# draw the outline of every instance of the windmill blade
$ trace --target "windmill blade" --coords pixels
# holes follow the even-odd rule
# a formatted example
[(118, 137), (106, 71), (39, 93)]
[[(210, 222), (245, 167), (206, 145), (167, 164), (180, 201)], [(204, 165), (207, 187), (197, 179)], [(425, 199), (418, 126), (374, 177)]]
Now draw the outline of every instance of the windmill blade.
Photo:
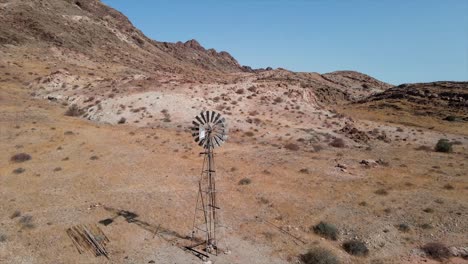
[(216, 117), (213, 121), (213, 123), (216, 123), (221, 116), (221, 114), (219, 113), (217, 113)]
[(192, 121), (192, 124), (196, 127), (200, 126), (200, 124), (195, 121)]
[(199, 124), (204, 124), (204, 123), (200, 118), (199, 116), (194, 117), (201, 123)]
[(201, 139), (198, 144), (200, 146), (204, 145), (205, 139)]
[(211, 121), (213, 122), (215, 114), (215, 112), (214, 111), (210, 112), (212, 113), (211, 116)]
[(208, 123), (210, 122), (209, 113), (210, 115), (209, 111), (207, 111), (205, 112), (206, 116), (206, 119)]
[(215, 123), (216, 125), (220, 123), (224, 123), (225, 122), (225, 118), (224, 117), (220, 119)]
[(221, 146), (221, 144), (218, 140), (216, 136), (212, 138), (214, 139), (214, 140), (217, 145), (217, 146)]
[(201, 112), (200, 115), (203, 120), (203, 124), (206, 124), (207, 122), (207, 120), (206, 120), (203, 112)]
[(220, 145), (225, 142), (223, 141), (225, 140), (223, 140), (221, 135), (215, 135), (215, 139), (216, 138), (219, 143), (220, 141)]

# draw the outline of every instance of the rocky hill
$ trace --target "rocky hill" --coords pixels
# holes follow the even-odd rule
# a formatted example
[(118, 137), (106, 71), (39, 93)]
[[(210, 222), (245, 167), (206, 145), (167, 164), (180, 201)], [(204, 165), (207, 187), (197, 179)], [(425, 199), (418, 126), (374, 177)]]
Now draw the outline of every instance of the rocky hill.
[(208, 70), (212, 72), (240, 72), (244, 70), (235, 59), (226, 52), (218, 52), (213, 49), (206, 50), (195, 40), (175, 43), (159, 42), (147, 38), (140, 30), (136, 29), (124, 15), (96, 0), (81, 0), (77, 1), (63, 0), (31, 1), (9, 0), (0, 2), (0, 16), (2, 25), (0, 27), (0, 42), (3, 48), (24, 47), (28, 47), (31, 53), (35, 53), (39, 56), (52, 53), (50, 49), (52, 48), (70, 56), (61, 60), (66, 63), (75, 56), (83, 56), (87, 59), (101, 63), (111, 63), (145, 71), (191, 72), (202, 70)]
[(359, 104), (366, 104), (374, 108), (388, 108), (398, 110), (403, 110), (411, 112), (416, 115), (435, 116), (451, 120), (448, 121), (463, 120), (468, 120), (468, 82), (457, 82), (441, 81), (439, 82), (404, 84), (388, 89), (383, 92), (372, 95), (367, 98), (360, 101)]

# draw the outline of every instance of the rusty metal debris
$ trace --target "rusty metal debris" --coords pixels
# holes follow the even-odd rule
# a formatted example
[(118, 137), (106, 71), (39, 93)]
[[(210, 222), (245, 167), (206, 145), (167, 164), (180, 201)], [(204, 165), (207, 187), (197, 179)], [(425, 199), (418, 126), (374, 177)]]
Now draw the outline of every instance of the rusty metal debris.
[(66, 232), (73, 242), (79, 253), (81, 254), (86, 251), (90, 251), (94, 253), (95, 256), (100, 256), (102, 255), (109, 259), (109, 255), (105, 247), (107, 242), (109, 242), (109, 240), (103, 232), (98, 226), (94, 225), (78, 225), (67, 229)]

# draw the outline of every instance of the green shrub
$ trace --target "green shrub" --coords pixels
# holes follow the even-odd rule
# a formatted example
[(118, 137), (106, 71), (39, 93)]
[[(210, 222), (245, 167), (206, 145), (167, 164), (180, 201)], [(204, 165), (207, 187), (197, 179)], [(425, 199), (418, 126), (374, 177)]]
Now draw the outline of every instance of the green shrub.
[(369, 250), (363, 242), (356, 240), (351, 240), (343, 243), (343, 247), (346, 252), (352, 255), (359, 256), (364, 256), (368, 255)]
[(452, 143), (450, 143), (448, 139), (440, 139), (437, 143), (435, 147), (435, 151), (438, 152), (442, 152), (447, 153), (452, 152)]
[(301, 254), (299, 258), (302, 264), (338, 264), (340, 263), (337, 257), (330, 251), (323, 248), (319, 248), (318, 247), (310, 249), (307, 253), (306, 253), (302, 255)]
[(338, 229), (332, 224), (331, 224), (321, 221), (320, 223), (313, 227), (313, 231), (317, 234), (329, 239), (336, 240), (338, 236)]

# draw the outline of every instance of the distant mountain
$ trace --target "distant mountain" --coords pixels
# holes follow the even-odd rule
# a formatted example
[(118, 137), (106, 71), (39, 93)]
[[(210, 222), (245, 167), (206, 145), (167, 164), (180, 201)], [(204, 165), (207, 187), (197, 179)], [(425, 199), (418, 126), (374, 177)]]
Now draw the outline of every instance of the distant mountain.
[(49, 47), (56, 47), (66, 52), (72, 52), (82, 54), (98, 62), (108, 62), (120, 64), (143, 70), (162, 70), (176, 72), (187, 72), (195, 69), (224, 72), (240, 72), (245, 70), (228, 52), (218, 52), (213, 49), (206, 50), (195, 40), (173, 43), (155, 41), (148, 38), (139, 30), (121, 13), (96, 0), (30, 0), (26, 1), (18, 0), (2, 0), (0, 4), (1, 23), (0, 28), (0, 44), (4, 45), (25, 46), (31, 48), (31, 52), (36, 51), (32, 48), (43, 50), (46, 54)]
[[(101, 78), (106, 87), (116, 86), (116, 78), (141, 78), (134, 75), (143, 74), (148, 81), (145, 87), (152, 85), (156, 81), (166, 83), (175, 78), (180, 83), (209, 83), (226, 84), (240, 82), (247, 82), (251, 79), (263, 80), (270, 84), (284, 87), (301, 87), (300, 94), (309, 94), (307, 98), (314, 98), (314, 102), (321, 104), (332, 104), (356, 100), (384, 91), (392, 86), (361, 73), (353, 71), (339, 71), (325, 74), (293, 72), (281, 68), (274, 70), (269, 67), (265, 69), (253, 69), (247, 66), (242, 66), (227, 52), (204, 48), (195, 40), (173, 43), (156, 41), (149, 38), (136, 28), (132, 24), (123, 14), (97, 0), (0, 0), (0, 51), (10, 56), (12, 63), (22, 63), (37, 70), (42, 67), (41, 74), (35, 72), (28, 75), (24, 73), (18, 80), (28, 80), (33, 75), (49, 75), (46, 79), (54, 78), (57, 70), (63, 69), (70, 74), (68, 82), (73, 86), (80, 76), (86, 76), (90, 84), (86, 87), (92, 87), (93, 79)], [(32, 87), (39, 88), (43, 86), (37, 78)], [(160, 27), (161, 31), (165, 30), (164, 25), (154, 25)], [(74, 90), (72, 94), (80, 94), (80, 90)], [(94, 92), (101, 93), (102, 84), (100, 90)]]

